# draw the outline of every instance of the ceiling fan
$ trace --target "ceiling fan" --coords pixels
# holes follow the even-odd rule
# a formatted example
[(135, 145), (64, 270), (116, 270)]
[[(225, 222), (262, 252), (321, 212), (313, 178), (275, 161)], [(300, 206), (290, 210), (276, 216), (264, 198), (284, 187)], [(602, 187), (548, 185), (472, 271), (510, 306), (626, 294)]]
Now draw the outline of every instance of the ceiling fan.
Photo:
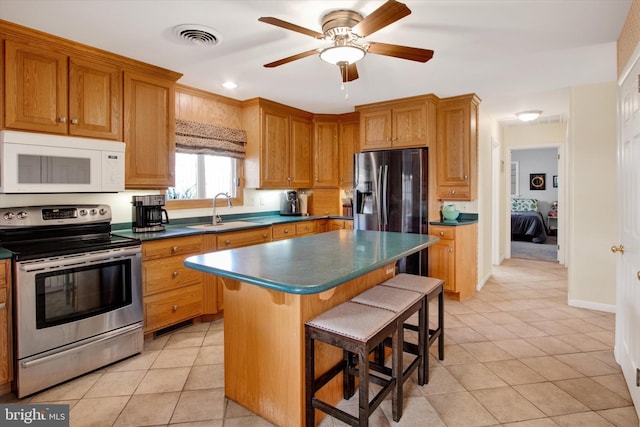
[(411, 10), (403, 3), (393, 0), (389, 0), (366, 17), (355, 11), (349, 10), (338, 10), (330, 12), (322, 18), (322, 33), (309, 29), (272, 17), (262, 17), (258, 20), (263, 22), (313, 37), (317, 39), (328, 40), (332, 42), (331, 46), (321, 49), (313, 49), (263, 65), (268, 68), (275, 67), (319, 53), (321, 59), (339, 66), (343, 82), (352, 81), (359, 78), (356, 63), (368, 53), (400, 58), (425, 63), (433, 57), (433, 50), (374, 42), (364, 42), (364, 38), (410, 14)]

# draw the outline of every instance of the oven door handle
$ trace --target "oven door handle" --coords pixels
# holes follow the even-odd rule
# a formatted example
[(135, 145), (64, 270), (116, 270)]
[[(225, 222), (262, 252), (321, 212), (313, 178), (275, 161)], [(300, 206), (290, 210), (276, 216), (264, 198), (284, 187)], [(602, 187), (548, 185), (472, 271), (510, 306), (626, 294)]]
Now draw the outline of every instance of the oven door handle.
[(142, 328), (142, 323), (138, 323), (136, 324), (130, 325), (117, 330), (102, 334), (91, 339), (85, 340), (81, 344), (71, 347), (59, 352), (55, 351), (33, 360), (19, 362), (24, 369), (31, 367), (56, 359), (66, 356), (79, 350), (113, 338), (136, 330)]
[(28, 272), (59, 267), (66, 267), (107, 260), (114, 260), (119, 258), (136, 256), (141, 253), (141, 247), (136, 247), (134, 248), (117, 250), (92, 254), (82, 254), (72, 257), (56, 259), (56, 260), (32, 263), (28, 262), (22, 263), (18, 263), (20, 271)]

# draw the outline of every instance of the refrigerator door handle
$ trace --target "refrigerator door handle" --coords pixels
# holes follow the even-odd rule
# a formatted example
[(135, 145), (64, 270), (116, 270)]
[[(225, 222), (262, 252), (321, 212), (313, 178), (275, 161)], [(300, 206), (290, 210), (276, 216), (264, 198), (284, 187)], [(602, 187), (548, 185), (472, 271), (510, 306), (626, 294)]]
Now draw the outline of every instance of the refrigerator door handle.
[(383, 166), (379, 166), (378, 171), (378, 175), (376, 183), (377, 185), (375, 189), (376, 199), (376, 211), (377, 217), (378, 231), (382, 231), (384, 225), (382, 219), (382, 213), (381, 211), (384, 205), (384, 202), (382, 196), (382, 192)]
[(388, 217), (389, 204), (388, 195), (388, 165), (382, 166), (383, 170), (382, 187), (382, 205), (381, 207), (383, 220), (382, 225), (382, 230), (387, 231), (389, 226)]

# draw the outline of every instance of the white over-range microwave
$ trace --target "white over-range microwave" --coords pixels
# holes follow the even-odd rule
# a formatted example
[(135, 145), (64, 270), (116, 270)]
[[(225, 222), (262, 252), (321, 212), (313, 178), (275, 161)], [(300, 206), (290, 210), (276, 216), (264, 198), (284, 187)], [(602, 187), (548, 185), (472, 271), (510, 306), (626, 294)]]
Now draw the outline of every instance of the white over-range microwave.
[(75, 137), (4, 130), (0, 132), (0, 193), (91, 193), (124, 191), (125, 171), (125, 144), (121, 142)]

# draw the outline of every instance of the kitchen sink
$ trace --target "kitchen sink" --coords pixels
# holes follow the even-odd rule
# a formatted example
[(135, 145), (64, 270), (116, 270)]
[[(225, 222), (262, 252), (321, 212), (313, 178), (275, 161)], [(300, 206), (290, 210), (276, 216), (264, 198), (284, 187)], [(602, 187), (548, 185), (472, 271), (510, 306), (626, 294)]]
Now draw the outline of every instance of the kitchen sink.
[(219, 231), (232, 229), (239, 228), (243, 228), (255, 226), (260, 226), (265, 224), (245, 221), (228, 221), (216, 225), (210, 224), (204, 224), (189, 226), (186, 228), (200, 229), (204, 230)]

